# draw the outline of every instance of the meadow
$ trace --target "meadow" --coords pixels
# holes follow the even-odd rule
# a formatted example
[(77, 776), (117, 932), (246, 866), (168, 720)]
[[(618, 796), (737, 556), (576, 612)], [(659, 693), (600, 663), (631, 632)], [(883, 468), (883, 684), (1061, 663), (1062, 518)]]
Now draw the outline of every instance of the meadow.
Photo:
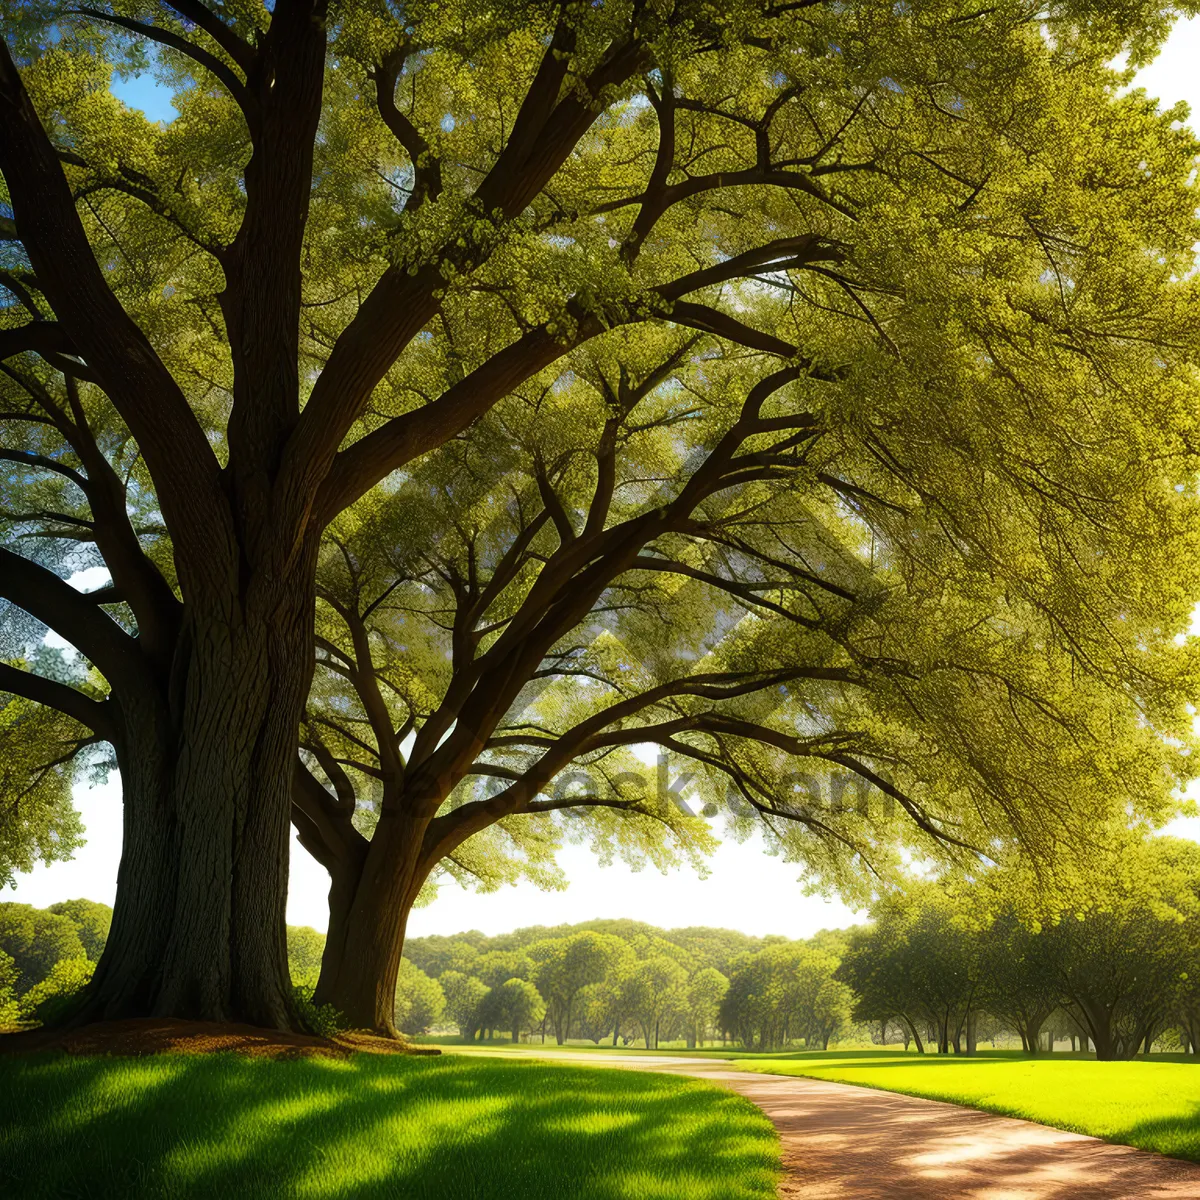
[(588, 1200), (770, 1200), (779, 1174), (779, 1143), (771, 1124), (755, 1106), (723, 1089), (696, 1080), (518, 1061), (359, 1055), (349, 1059), (259, 1060), (226, 1054), (209, 1056), (165, 1055), (142, 1058), (82, 1058), (44, 1055), (0, 1057), (0, 1196), (46, 1198), (205, 1200), (212, 1196), (404, 1198), (408, 1200), (548, 1200), (565, 1196)]
[[(739, 1069), (768, 1074), (806, 1076), (944, 1101), (1028, 1120), (1193, 1161), (1200, 1161), (1200, 1061), (1189, 1056), (1166, 1054), (1124, 1062), (1098, 1062), (1090, 1055), (1060, 1052), (1033, 1058), (1019, 1052), (981, 1050), (972, 1056), (925, 1054), (883, 1049), (837, 1050), (778, 1054), (709, 1048), (697, 1051), (671, 1047), (653, 1053), (633, 1047), (581, 1045), (553, 1046), (476, 1043), (474, 1054), (534, 1055), (587, 1054), (602, 1060), (613, 1055), (654, 1058), (656, 1053), (673, 1057), (727, 1060)], [(471, 1054), (472, 1050), (462, 1046), (453, 1052)]]

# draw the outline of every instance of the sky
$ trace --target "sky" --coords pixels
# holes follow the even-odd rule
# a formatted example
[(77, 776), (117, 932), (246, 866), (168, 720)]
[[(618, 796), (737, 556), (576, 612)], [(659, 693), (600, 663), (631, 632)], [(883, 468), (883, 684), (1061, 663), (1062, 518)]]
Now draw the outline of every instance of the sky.
[[(432, 904), (412, 913), (408, 936), (447, 934), (475, 928), (490, 935), (529, 925), (576, 922), (599, 917), (640, 919), (667, 928), (689, 925), (724, 926), (756, 935), (778, 934), (801, 939), (823, 928), (843, 927), (865, 918), (839, 902), (805, 894), (796, 866), (766, 854), (757, 836), (742, 845), (726, 839), (708, 861), (706, 879), (684, 866), (664, 875), (649, 867), (637, 873), (618, 863), (602, 868), (586, 848), (569, 846), (558, 857), (570, 884), (565, 891), (543, 892), (527, 882), (482, 895), (447, 883)], [(78, 787), (75, 797), (86, 829), (86, 842), (69, 862), (35, 866), (4, 898), (43, 907), (62, 899), (84, 897), (112, 904), (121, 843), (120, 791), (115, 781), (97, 788)], [(1178, 23), (1159, 58), (1140, 73), (1137, 83), (1167, 106), (1184, 99), (1200, 115), (1200, 18)], [(326, 928), (327, 875), (298, 844), (293, 834), (288, 911), (288, 923)], [(129, 106), (141, 109), (152, 120), (169, 121), (176, 115), (167, 92), (148, 76), (113, 83), (113, 92)], [(1200, 840), (1200, 818), (1181, 818), (1167, 827), (1170, 832)], [(93, 581), (79, 581), (78, 586), (95, 586)]]

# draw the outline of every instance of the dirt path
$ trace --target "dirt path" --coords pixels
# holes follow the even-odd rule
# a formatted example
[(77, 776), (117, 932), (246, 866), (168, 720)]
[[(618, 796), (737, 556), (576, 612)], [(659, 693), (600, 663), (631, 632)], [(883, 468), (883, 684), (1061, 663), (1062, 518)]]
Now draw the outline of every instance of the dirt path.
[(607, 1056), (556, 1052), (544, 1058), (703, 1076), (733, 1089), (760, 1106), (780, 1131), (786, 1174), (778, 1192), (782, 1200), (1200, 1200), (1200, 1166), (1036, 1124), (915, 1097), (799, 1077), (762, 1075), (738, 1070), (726, 1062), (670, 1057)]

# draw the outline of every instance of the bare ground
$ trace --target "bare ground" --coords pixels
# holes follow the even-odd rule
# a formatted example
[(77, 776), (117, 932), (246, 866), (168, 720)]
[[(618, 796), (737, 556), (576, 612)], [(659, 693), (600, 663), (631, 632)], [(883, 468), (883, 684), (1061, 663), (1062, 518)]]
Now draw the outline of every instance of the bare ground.
[(418, 1047), (363, 1031), (346, 1032), (331, 1039), (303, 1034), (270, 1030), (248, 1025), (151, 1018), (101, 1022), (67, 1030), (37, 1029), (0, 1034), (0, 1054), (57, 1051), (79, 1055), (109, 1055), (138, 1056), (166, 1053), (204, 1054), (218, 1052), (234, 1052), (248, 1056), (277, 1058), (318, 1057), (346, 1058), (356, 1052), (407, 1054), (438, 1054), (437, 1048)]

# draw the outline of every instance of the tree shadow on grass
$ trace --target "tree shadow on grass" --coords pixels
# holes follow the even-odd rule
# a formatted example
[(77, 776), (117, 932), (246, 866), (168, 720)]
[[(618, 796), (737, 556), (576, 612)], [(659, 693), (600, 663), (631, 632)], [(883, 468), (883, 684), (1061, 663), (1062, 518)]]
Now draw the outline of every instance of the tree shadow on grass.
[(1181, 1106), (1178, 1112), (1168, 1117), (1131, 1122), (1122, 1128), (1111, 1131), (1106, 1140), (1121, 1142), (1177, 1158), (1200, 1162), (1200, 1103), (1193, 1102)]
[(778, 1141), (767, 1119), (746, 1100), (702, 1082), (679, 1078), (530, 1063), (360, 1055), (346, 1062), (318, 1059), (271, 1061), (219, 1055), (206, 1058), (166, 1056), (139, 1059), (33, 1056), (0, 1061), (0, 1196), (197, 1200), (213, 1197), (384, 1200), (495, 1200), (573, 1197), (591, 1200), (769, 1200), (778, 1176)]

